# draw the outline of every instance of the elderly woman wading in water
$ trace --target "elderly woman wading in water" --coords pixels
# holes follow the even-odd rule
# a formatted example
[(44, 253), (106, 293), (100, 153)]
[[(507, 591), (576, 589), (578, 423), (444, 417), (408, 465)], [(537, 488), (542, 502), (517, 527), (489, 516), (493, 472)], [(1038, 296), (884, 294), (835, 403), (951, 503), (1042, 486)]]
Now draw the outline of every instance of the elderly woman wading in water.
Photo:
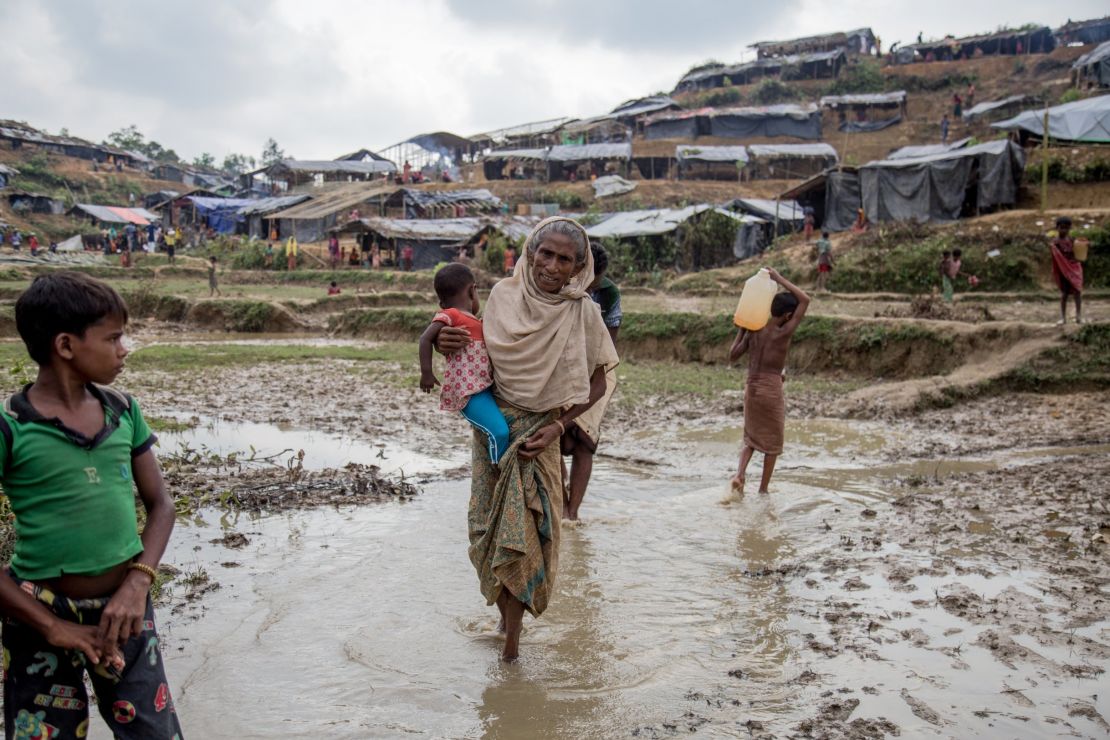
[[(559, 440), (567, 424), (600, 399), (606, 390), (605, 373), (619, 363), (616, 352), (597, 305), (586, 292), (594, 277), (588, 238), (579, 223), (562, 217), (542, 220), (525, 241), (524, 258), (517, 264), (513, 275), (499, 282), (490, 294), (483, 317), (485, 341), (494, 372), (494, 393), (511, 430), (511, 442), (496, 468), (490, 463), (485, 436), (476, 432), (473, 443), (471, 496), (468, 515), (469, 554), (488, 605), (496, 603), (501, 614), (501, 628), (506, 636), (502, 659), (515, 660), (525, 609), (537, 617), (547, 608), (557, 572), (563, 487)], [(443, 327), (436, 345), (447, 354), (462, 348), (469, 339), (465, 331)]]

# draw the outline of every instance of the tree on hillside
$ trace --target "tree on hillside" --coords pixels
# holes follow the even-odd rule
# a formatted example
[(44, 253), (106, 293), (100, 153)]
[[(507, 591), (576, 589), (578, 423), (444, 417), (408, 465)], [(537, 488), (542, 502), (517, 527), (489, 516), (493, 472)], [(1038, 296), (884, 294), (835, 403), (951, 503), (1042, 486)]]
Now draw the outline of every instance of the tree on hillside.
[(194, 158), (193, 163), (195, 166), (207, 168), (214, 168), (215, 164), (215, 157), (211, 154), (207, 152), (204, 152)]
[(278, 162), (286, 158), (286, 154), (279, 146), (275, 139), (271, 137), (266, 142), (261, 157), (261, 162), (263, 166), (269, 166)]
[(222, 164), (221, 169), (230, 174), (235, 175), (239, 175), (256, 168), (256, 160), (253, 156), (235, 153), (232, 153), (225, 156)]
[(167, 149), (154, 140), (147, 141), (144, 135), (140, 132), (134, 123), (109, 134), (104, 144), (126, 150), (135, 151), (157, 161), (179, 162), (181, 158), (171, 149)]

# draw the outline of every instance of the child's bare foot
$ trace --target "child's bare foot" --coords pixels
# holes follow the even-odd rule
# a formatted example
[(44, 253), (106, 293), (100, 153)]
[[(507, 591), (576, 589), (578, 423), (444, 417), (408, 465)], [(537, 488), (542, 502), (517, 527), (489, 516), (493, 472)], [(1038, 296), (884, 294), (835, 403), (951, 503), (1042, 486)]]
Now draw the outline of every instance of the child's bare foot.
[(759, 491), (760, 494), (769, 494), (769, 490), (766, 488), (761, 488)]
[(517, 660), (519, 656), (519, 645), (520, 629), (513, 632), (506, 632), (506, 641), (501, 656), (502, 661), (507, 662), (513, 662)]
[(739, 494), (743, 493), (745, 482), (745, 476), (741, 474), (736, 474), (731, 480), (731, 487), (733, 491)]

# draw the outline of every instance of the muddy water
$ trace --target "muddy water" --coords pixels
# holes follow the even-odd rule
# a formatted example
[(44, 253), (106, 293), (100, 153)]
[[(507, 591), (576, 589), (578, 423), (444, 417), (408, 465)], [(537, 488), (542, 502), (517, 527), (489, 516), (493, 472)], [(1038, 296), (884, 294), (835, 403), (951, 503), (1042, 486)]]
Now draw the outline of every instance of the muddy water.
[[(729, 497), (723, 483), (733, 464), (740, 430), (676, 432), (672, 443), (685, 454), (652, 466), (599, 458), (581, 526), (564, 528), (557, 596), (543, 619), (527, 620), (520, 663), (501, 664), (494, 609), (483, 604), (466, 553), (467, 480), (435, 480), (412, 502), (233, 519), (213, 511), (179, 525), (166, 560), (191, 573), (203, 569), (221, 588), (163, 617), (168, 668), (182, 722), (192, 737), (606, 737), (690, 731), (713, 737), (748, 736), (744, 723), (754, 719), (775, 735), (787, 735), (833, 689), (861, 700), (853, 716), (886, 718), (910, 737), (1037, 737), (1061, 731), (1044, 717), (1068, 717), (1067, 704), (1080, 696), (1110, 717), (1110, 687), (1105, 680), (1053, 680), (1009, 667), (973, 643), (984, 629), (938, 607), (913, 603), (961, 584), (984, 597), (1010, 590), (1045, 602), (1034, 563), (1017, 563), (1005, 575), (917, 576), (898, 589), (863, 564), (838, 573), (835, 580), (781, 577), (793, 567), (818, 568), (824, 555), (817, 533), (890, 497), (890, 478), (899, 475), (935, 476), (1005, 465), (1006, 459), (885, 463), (881, 454), (901, 442), (887, 427), (816, 421), (794, 425), (772, 496)], [(380, 450), (410, 475), (440, 471), (466, 462), (465, 449), (411, 452), (400, 439), (383, 448), (348, 439), (260, 425), (206, 423), (185, 436), (214, 450), (307, 448), (306, 464), (376, 463)], [(822, 658), (804, 646), (826, 638), (830, 600), (851, 600), (857, 613), (887, 616), (861, 648)], [(942, 713), (941, 725), (924, 721), (902, 697), (905, 691)], [(984, 708), (1020, 709), (1024, 701), (1039, 708), (1023, 721), (981, 713)], [(249, 546), (235, 551), (213, 543), (228, 527), (248, 536)], [(867, 557), (930, 560), (883, 542)], [(1068, 649), (1035, 649), (1049, 660), (1069, 663)], [(1080, 631), (1080, 636), (1106, 640), (1106, 622)], [(882, 636), (917, 630), (923, 641), (884, 640)], [(858, 590), (845, 593), (840, 583), (855, 574)], [(646, 439), (626, 442), (641, 454)], [(982, 553), (963, 553), (970, 568)]]

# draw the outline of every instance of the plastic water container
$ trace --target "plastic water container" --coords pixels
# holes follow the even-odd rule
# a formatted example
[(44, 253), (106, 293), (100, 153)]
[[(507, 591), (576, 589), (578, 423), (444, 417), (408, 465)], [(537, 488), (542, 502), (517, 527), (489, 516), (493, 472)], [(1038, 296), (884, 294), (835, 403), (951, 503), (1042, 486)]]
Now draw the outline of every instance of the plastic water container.
[(734, 316), (734, 322), (736, 326), (752, 331), (758, 331), (766, 325), (769, 319), (772, 301), (778, 290), (778, 285), (770, 276), (769, 272), (765, 269), (760, 269), (757, 273), (746, 281)]
[(1086, 262), (1088, 256), (1089, 246), (1089, 240), (1085, 238), (1079, 238), (1074, 240), (1073, 245), (1073, 253), (1077, 261), (1082, 262)]

